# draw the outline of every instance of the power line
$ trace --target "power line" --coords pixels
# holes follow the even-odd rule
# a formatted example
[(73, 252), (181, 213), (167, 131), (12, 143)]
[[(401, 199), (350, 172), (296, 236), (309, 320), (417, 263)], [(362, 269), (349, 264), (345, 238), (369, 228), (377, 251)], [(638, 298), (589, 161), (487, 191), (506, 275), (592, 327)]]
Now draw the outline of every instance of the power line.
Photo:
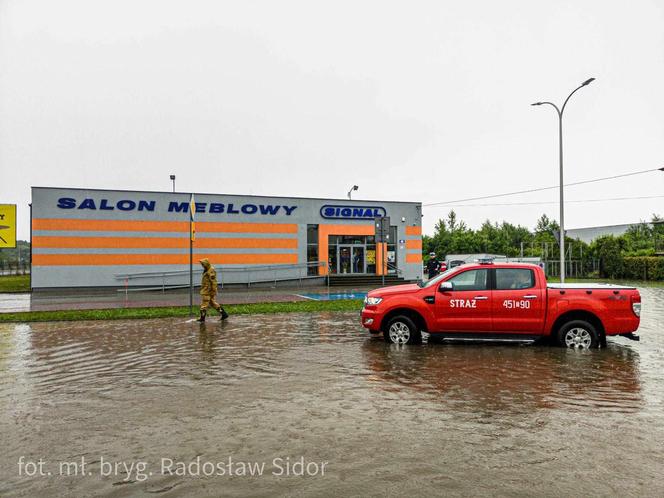
[[(559, 201), (542, 201), (540, 202), (528, 202), (506, 203), (494, 203), (472, 204), (458, 204), (439, 206), (433, 206), (436, 207), (480, 207), (503, 206), (518, 206), (539, 205), (558, 204)], [(633, 200), (652, 199), (664, 198), (663, 194), (658, 196), (648, 196), (626, 197), (577, 200), (570, 200), (564, 202), (566, 203), (585, 203), (596, 202), (619, 201)]]
[[(440, 205), (447, 205), (457, 203), (501, 197), (523, 194), (555, 189), (559, 189), (559, 185), (555, 186), (535, 188), (512, 192), (462, 199), (451, 201), (445, 201), (423, 204), (423, 207), (428, 207)], [(664, 171), (664, 167), (660, 168), (656, 168), (606, 177), (564, 184), (565, 187), (592, 183), (609, 180), (648, 173), (656, 171)]]

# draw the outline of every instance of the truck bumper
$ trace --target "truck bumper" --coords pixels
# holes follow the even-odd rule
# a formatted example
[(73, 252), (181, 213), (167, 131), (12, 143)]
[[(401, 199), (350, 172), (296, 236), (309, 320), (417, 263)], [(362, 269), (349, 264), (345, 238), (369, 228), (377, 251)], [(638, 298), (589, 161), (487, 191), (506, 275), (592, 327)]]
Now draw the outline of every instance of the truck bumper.
[(382, 319), (382, 315), (375, 310), (366, 308), (362, 308), (360, 315), (360, 319), (362, 326), (366, 328), (373, 334), (380, 333), (380, 324)]

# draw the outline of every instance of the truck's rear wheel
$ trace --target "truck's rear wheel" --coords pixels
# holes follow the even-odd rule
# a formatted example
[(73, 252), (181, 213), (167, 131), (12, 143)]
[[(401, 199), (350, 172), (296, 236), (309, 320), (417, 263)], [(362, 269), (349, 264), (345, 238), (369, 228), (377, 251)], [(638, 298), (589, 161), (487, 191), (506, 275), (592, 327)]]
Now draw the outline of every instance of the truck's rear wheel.
[(564, 324), (559, 330), (557, 335), (559, 344), (564, 347), (570, 348), (585, 349), (597, 348), (599, 345), (599, 336), (594, 326), (588, 322), (581, 320), (574, 320)]
[(421, 333), (413, 321), (408, 316), (400, 315), (391, 319), (388, 323), (387, 328), (384, 332), (385, 341), (397, 344), (415, 344), (421, 342)]

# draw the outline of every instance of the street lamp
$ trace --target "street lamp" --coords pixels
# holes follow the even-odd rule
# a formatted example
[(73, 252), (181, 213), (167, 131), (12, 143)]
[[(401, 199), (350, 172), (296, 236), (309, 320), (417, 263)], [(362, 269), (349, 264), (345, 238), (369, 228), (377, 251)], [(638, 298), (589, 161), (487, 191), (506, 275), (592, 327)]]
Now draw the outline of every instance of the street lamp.
[(351, 200), (351, 196), (353, 191), (357, 191), (359, 189), (358, 185), (353, 185), (353, 187), (348, 191), (347, 195), (349, 200)]
[(172, 181), (173, 185), (173, 191), (174, 193), (176, 189), (175, 185), (176, 175), (172, 174), (170, 176), (170, 180)]
[(565, 108), (569, 100), (573, 94), (583, 87), (591, 83), (596, 78), (589, 78), (571, 92), (565, 100), (561, 108), (551, 102), (537, 102), (530, 105), (536, 106), (545, 104), (552, 106), (557, 112), (559, 119), (559, 151), (560, 173), (560, 234), (559, 238), (560, 254), (560, 279), (563, 284), (565, 280), (565, 240), (564, 217), (564, 201), (563, 178), (563, 142), (562, 121)]

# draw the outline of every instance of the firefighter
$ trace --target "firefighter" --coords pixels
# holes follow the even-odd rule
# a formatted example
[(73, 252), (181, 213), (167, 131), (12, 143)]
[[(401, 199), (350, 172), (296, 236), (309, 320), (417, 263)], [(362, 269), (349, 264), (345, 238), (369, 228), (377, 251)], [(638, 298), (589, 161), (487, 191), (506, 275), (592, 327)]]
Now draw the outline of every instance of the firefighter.
[(208, 259), (202, 259), (200, 262), (204, 270), (202, 277), (200, 294), (201, 298), (200, 315), (199, 322), (204, 322), (206, 317), (208, 307), (211, 305), (221, 314), (221, 320), (225, 320), (229, 316), (220, 304), (215, 300), (217, 293), (217, 280), (216, 271), (210, 263)]
[(437, 258), (435, 252), (431, 252), (429, 255), (429, 259), (427, 264), (428, 278), (430, 279), (434, 277), (439, 274), (441, 268), (441, 264)]

